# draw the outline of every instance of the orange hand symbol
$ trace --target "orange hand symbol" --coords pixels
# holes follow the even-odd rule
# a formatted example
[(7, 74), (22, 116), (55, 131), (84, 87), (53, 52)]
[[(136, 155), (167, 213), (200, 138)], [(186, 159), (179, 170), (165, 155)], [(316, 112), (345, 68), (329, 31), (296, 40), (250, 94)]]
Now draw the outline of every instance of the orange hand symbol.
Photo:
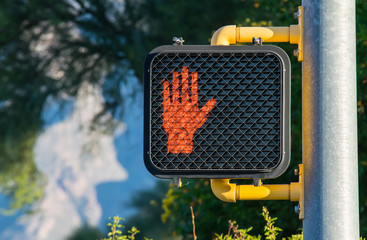
[[(193, 136), (196, 130), (200, 128), (205, 122), (209, 113), (216, 104), (216, 100), (211, 98), (200, 110), (198, 104), (198, 73), (193, 71), (190, 75), (191, 79), (191, 89), (189, 87), (189, 72), (187, 67), (183, 67), (180, 75), (178, 72), (173, 72), (173, 79), (172, 84), (173, 88), (171, 97), (169, 84), (164, 78), (163, 83), (163, 115), (163, 126), (168, 135), (167, 152), (176, 154), (183, 153), (188, 154), (192, 152), (193, 148)], [(179, 75), (181, 76), (182, 87), (180, 92)], [(181, 100), (179, 100), (180, 96), (181, 91)], [(191, 97), (190, 94), (190, 90), (191, 90)]]

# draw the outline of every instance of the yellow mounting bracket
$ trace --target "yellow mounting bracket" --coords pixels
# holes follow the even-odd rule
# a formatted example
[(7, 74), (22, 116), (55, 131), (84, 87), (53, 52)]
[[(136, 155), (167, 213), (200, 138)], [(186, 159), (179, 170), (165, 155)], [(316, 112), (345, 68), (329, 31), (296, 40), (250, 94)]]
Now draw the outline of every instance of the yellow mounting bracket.
[(303, 164), (299, 164), (298, 168), (295, 172), (299, 177), (299, 181), (288, 184), (272, 185), (261, 185), (257, 186), (251, 185), (238, 185), (231, 183), (229, 179), (211, 179), (211, 187), (214, 194), (217, 198), (225, 202), (235, 202), (238, 200), (288, 200), (292, 201), (299, 202), (299, 204), (296, 208), (296, 212), (298, 212), (300, 220), (304, 218), (304, 177)]
[[(293, 182), (289, 184), (273, 185), (263, 185), (259, 184), (259, 186), (249, 185), (237, 185), (233, 183), (230, 183), (230, 179), (211, 179), (211, 188), (216, 197), (225, 202), (235, 202), (238, 200), (288, 200), (298, 202), (300, 203), (296, 208), (300, 219), (304, 219), (304, 177), (303, 164), (300, 164), (296, 172), (299, 177), (299, 182)], [(292, 44), (298, 44), (298, 49), (294, 51), (295, 57), (296, 55), (299, 61), (303, 61), (303, 47), (304, 25), (304, 10), (303, 6), (300, 6), (295, 14), (298, 20), (298, 25), (291, 25), (288, 27), (237, 27), (233, 25), (224, 26), (216, 31), (212, 37), (211, 41), (211, 45), (227, 45), (248, 42), (253, 42), (253, 38), (261, 38), (263, 42), (288, 42)]]
[(298, 25), (291, 25), (288, 27), (237, 27), (234, 25), (230, 25), (224, 26), (216, 31), (212, 37), (211, 41), (211, 45), (226, 45), (235, 44), (239, 42), (245, 43), (246, 42), (252, 42), (254, 38), (261, 38), (263, 42), (288, 42), (292, 44), (298, 44), (298, 49), (294, 51), (294, 55), (298, 57), (298, 61), (303, 61), (303, 49), (304, 15), (304, 10), (303, 6), (299, 6), (298, 10), (295, 14), (298, 20)]

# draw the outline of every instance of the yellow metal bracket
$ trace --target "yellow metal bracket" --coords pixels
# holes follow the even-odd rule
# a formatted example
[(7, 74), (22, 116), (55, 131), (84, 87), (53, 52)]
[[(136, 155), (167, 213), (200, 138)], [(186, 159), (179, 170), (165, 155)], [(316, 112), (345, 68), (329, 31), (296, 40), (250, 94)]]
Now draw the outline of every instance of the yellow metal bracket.
[(214, 194), (217, 198), (225, 202), (235, 202), (238, 200), (288, 200), (292, 201), (299, 202), (299, 204), (296, 208), (296, 212), (298, 212), (300, 220), (304, 218), (304, 184), (303, 164), (299, 164), (298, 168), (295, 172), (299, 177), (299, 181), (288, 184), (272, 185), (261, 185), (257, 186), (251, 185), (238, 185), (231, 183), (229, 179), (211, 179), (211, 187)]
[(212, 37), (211, 41), (211, 45), (228, 45), (232, 44), (241, 43), (252, 42), (254, 38), (261, 38), (263, 42), (288, 42), (292, 44), (298, 44), (298, 49), (294, 51), (295, 57), (296, 55), (299, 61), (303, 61), (303, 49), (304, 15), (304, 10), (303, 6), (299, 6), (298, 10), (295, 14), (298, 20), (298, 25), (291, 25), (288, 27), (237, 27), (234, 25), (230, 25), (224, 26), (216, 31)]

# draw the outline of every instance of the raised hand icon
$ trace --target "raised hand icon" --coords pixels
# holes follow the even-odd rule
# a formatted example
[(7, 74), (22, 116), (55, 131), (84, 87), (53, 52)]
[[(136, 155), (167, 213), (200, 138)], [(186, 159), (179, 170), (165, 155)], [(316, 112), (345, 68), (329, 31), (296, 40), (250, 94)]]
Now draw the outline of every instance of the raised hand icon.
[[(200, 109), (198, 103), (198, 72), (192, 72), (189, 77), (189, 71), (187, 67), (183, 67), (181, 73), (173, 71), (172, 75), (172, 95), (171, 97), (170, 85), (164, 78), (163, 82), (163, 104), (162, 102), (163, 110), (163, 126), (168, 135), (167, 152), (177, 154), (181, 153), (188, 154), (193, 151), (193, 138), (195, 131), (201, 127), (206, 121), (209, 113), (216, 104), (216, 100), (212, 98)], [(189, 80), (191, 77), (191, 85), (190, 87)], [(181, 76), (181, 86), (180, 83), (180, 74)]]

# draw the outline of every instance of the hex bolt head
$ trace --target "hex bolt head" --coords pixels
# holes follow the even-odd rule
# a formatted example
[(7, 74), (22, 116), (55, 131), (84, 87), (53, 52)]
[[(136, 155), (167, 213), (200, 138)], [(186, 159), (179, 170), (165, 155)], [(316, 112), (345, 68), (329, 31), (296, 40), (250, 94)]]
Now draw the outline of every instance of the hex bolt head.
[(180, 46), (182, 46), (185, 41), (182, 37), (173, 37), (172, 41), (173, 39), (173, 45)]
[(299, 15), (299, 14), (298, 10), (297, 12), (294, 12), (294, 19), (298, 19)]
[(297, 57), (299, 53), (299, 51), (300, 50), (296, 49), (293, 51), (293, 55)]
[(298, 214), (299, 214), (300, 210), (300, 206), (298, 205), (297, 204), (294, 208), (295, 213)]

